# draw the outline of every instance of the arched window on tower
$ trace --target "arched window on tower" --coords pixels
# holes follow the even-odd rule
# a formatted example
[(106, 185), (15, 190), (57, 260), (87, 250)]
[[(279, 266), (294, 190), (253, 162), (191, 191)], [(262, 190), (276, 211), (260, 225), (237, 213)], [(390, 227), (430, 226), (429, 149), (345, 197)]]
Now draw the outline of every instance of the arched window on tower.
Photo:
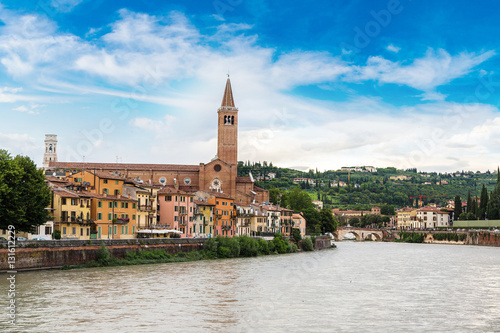
[(231, 116), (231, 125), (234, 125), (234, 116)]
[(224, 116), (224, 125), (228, 124), (227, 123), (227, 116)]
[(49, 152), (52, 152), (52, 144), (50, 144), (49, 147)]

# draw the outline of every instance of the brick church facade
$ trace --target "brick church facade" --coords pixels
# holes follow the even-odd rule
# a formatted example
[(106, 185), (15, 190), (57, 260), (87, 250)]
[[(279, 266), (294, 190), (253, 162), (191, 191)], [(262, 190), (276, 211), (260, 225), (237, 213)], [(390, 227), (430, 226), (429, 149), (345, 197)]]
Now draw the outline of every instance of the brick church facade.
[(230, 79), (228, 77), (222, 102), (218, 112), (218, 133), (217, 156), (208, 163), (202, 163), (195, 165), (149, 164), (101, 163), (59, 162), (49, 162), (49, 169), (61, 169), (79, 171), (84, 169), (89, 170), (111, 172), (119, 176), (141, 182), (145, 184), (151, 184), (179, 189), (188, 192), (202, 191), (211, 192), (221, 192), (228, 195), (234, 199), (236, 204), (245, 205), (255, 202), (264, 202), (269, 201), (269, 192), (256, 186), (251, 176), (238, 177), (237, 167), (238, 133), (238, 110), (235, 106)]

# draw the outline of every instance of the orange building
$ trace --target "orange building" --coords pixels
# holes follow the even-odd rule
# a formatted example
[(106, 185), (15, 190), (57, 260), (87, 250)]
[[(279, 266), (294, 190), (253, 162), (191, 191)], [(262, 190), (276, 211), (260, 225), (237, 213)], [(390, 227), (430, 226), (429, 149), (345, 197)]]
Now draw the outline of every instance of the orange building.
[(137, 203), (135, 200), (120, 196), (92, 194), (91, 214), (91, 218), (95, 221), (97, 234), (97, 239), (129, 239), (136, 238), (137, 220)]
[(237, 223), (236, 212), (234, 205), (234, 199), (227, 194), (213, 191), (212, 192), (198, 191), (195, 195), (197, 200), (206, 202), (214, 205), (213, 211), (214, 219), (213, 223), (214, 227), (214, 236), (224, 236), (231, 237), (235, 236)]
[(81, 185), (84, 190), (97, 194), (108, 195), (120, 196), (123, 192), (124, 178), (114, 175), (108, 172), (84, 170), (70, 175), (66, 178), (73, 183)]

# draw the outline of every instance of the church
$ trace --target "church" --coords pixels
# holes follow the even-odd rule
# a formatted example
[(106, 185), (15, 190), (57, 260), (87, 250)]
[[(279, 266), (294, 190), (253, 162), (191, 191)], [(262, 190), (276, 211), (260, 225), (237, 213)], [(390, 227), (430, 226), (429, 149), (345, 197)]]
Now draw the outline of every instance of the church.
[(230, 78), (228, 76), (221, 105), (218, 110), (218, 126), (217, 155), (210, 162), (197, 165), (149, 164), (103, 163), (58, 162), (55, 151), (56, 137), (52, 135), (46, 139), (46, 152), (44, 158), (44, 168), (52, 170), (81, 171), (81, 170), (110, 172), (117, 176), (141, 183), (169, 187), (188, 192), (202, 191), (223, 193), (233, 198), (235, 203), (241, 205), (247, 205), (253, 202), (269, 202), (269, 191), (255, 186), (253, 176), (238, 177), (237, 167), (238, 163), (237, 155), (238, 149), (238, 108), (235, 107)]

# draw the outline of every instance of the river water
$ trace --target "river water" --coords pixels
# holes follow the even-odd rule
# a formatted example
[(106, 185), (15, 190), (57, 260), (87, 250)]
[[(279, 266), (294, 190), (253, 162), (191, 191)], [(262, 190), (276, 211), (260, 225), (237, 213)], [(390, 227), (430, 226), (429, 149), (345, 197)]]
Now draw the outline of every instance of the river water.
[(18, 273), (16, 283), (17, 318), (15, 326), (7, 325), (7, 275), (0, 275), (0, 305), (3, 312), (0, 324), (0, 331), (15, 332), (280, 332), (500, 332), (500, 248), (451, 245), (414, 244), (363, 242), (339, 242), (336, 249), (315, 252), (253, 258), (234, 259), (61, 271), (57, 270)]

